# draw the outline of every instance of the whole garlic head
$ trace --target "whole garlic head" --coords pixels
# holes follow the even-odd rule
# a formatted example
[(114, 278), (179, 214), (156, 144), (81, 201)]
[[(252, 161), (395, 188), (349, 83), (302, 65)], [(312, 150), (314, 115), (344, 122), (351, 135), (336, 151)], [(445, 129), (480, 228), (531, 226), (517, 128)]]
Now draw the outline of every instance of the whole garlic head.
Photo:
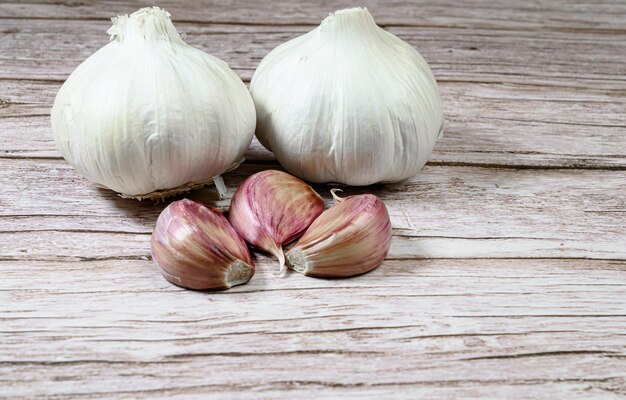
[(283, 167), (296, 176), (314, 182), (334, 182), (352, 185), (366, 185), (381, 182), (399, 181), (413, 176), (425, 165), (442, 130), (443, 120), (442, 106), (435, 78), (421, 55), (407, 43), (378, 27), (366, 8), (353, 8), (338, 11), (330, 15), (314, 30), (277, 47), (263, 59), (252, 78), (251, 89), (257, 112), (257, 137), (264, 146), (273, 152)]
[(52, 111), (52, 125), (55, 140), (63, 156), (86, 178), (129, 197), (143, 198), (166, 197), (208, 183), (227, 170), (234, 168), (241, 162), (253, 136), (256, 120), (254, 106), (248, 90), (239, 77), (221, 60), (186, 44), (175, 29), (167, 12), (157, 7), (151, 7), (112, 19), (113, 25), (109, 30), (111, 42), (99, 50), (77, 67), (57, 94)]

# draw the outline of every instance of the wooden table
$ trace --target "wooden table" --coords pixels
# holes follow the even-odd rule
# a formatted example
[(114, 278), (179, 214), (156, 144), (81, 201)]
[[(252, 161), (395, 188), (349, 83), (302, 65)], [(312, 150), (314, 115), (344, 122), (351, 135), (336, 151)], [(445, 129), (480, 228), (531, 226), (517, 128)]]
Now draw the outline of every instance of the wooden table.
[[(150, 258), (149, 238), (162, 205), (123, 199), (108, 191), (96, 189), (61, 158), (52, 140), (49, 113), (55, 94), (68, 75), (83, 59), (108, 42), (109, 17), (145, 6), (145, 1), (3, 1), (0, 11), (0, 397), (219, 398), (488, 398), (618, 398), (626, 393), (626, 3), (622, 1), (477, 1), (365, 2), (379, 24), (420, 49), (439, 81), (446, 117), (445, 138), (438, 143), (431, 161), (418, 176), (402, 184), (349, 189), (347, 193), (375, 193), (387, 202), (395, 232), (389, 257), (377, 271), (352, 279), (327, 281), (292, 274), (283, 279), (274, 276), (275, 261), (258, 254), (258, 271), (249, 284), (221, 293), (189, 292), (165, 282)], [(303, 2), (206, 1), (183, 4), (173, 0), (161, 1), (188, 42), (225, 60), (247, 82), (261, 58), (278, 44), (312, 29), (331, 11), (353, 4), (347, 1)], [(224, 176), (230, 195), (241, 181), (255, 171), (278, 167), (272, 155), (255, 142), (243, 167)], [(219, 201), (213, 187), (190, 194), (191, 198), (226, 207), (228, 200)], [(328, 186), (315, 186), (329, 200)]]

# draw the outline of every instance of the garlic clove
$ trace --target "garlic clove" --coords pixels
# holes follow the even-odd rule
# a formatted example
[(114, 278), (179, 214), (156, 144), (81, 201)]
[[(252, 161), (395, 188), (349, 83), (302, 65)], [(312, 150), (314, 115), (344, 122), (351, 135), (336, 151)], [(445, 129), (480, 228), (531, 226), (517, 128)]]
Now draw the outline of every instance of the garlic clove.
[(378, 197), (368, 194), (339, 198), (335, 193), (338, 189), (331, 190), (336, 201), (335, 205), (325, 211), (318, 217), (286, 255), (287, 261), (290, 268), (307, 276), (326, 278), (339, 278), (348, 277), (365, 273), (379, 266), (386, 256), (390, 247), (392, 230), (389, 216), (385, 205)]
[(275, 48), (261, 61), (252, 78), (250, 88), (257, 112), (256, 136), (263, 145), (274, 153), (277, 159), (288, 172), (308, 181), (320, 183), (333, 182), (351, 185), (367, 185), (382, 182), (397, 182), (413, 176), (424, 166), (431, 154), (443, 126), (443, 110), (436, 80), (424, 58), (409, 44), (377, 26), (373, 18), (366, 8), (352, 8), (333, 12), (318, 27)]
[(281, 273), (284, 268), (285, 260), (282, 247), (297, 238), (322, 212), (324, 208), (323, 199), (309, 186), (299, 179), (281, 171), (273, 170), (267, 170), (255, 174), (246, 179), (236, 191), (231, 202), (229, 214), (229, 220), (238, 233), (249, 243), (258, 248), (276, 256), (279, 260)]
[(186, 199), (171, 203), (160, 215), (151, 238), (152, 257), (166, 279), (174, 284), (185, 288), (198, 290), (211, 289), (227, 289), (247, 282), (254, 274), (254, 266), (248, 249), (245, 243), (222, 214), (202, 204)]

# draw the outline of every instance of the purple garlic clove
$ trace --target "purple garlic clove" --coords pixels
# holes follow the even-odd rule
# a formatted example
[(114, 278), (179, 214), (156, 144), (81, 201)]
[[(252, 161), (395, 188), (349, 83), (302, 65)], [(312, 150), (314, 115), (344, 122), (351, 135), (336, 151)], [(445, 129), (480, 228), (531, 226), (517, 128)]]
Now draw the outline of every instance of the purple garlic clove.
[(267, 170), (255, 174), (246, 179), (237, 190), (232, 199), (229, 214), (229, 220), (238, 233), (250, 244), (279, 258), (280, 270), (284, 269), (285, 260), (283, 250), (283, 246), (294, 240), (306, 230), (309, 226), (322, 212), (324, 208), (323, 199), (309, 186), (301, 180), (286, 173), (275, 170)]
[(332, 189), (332, 194), (336, 201), (335, 205), (325, 211), (318, 217), (286, 255), (287, 261), (290, 268), (307, 276), (326, 278), (339, 278), (348, 277), (365, 273), (374, 269), (380, 265), (386, 256), (390, 247), (392, 229), (390, 219), (385, 205), (378, 197), (368, 194), (340, 198), (333, 193), (339, 189)]
[(255, 270), (247, 245), (222, 214), (200, 203), (184, 199), (172, 203), (160, 214), (151, 238), (152, 257), (167, 280), (174, 284), (185, 288), (198, 290), (211, 289), (225, 289), (248, 282)]

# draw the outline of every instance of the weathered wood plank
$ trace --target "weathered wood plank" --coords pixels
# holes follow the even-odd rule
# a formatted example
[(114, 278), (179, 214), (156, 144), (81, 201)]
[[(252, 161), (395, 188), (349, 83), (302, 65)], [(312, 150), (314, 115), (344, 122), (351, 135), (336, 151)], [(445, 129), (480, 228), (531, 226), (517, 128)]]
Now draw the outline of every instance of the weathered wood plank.
[[(396, 235), (392, 239), (391, 246), (387, 259), (392, 260), (415, 259), (468, 259), (529, 258), (533, 259), (552, 258), (577, 259), (620, 260), (626, 259), (625, 242), (603, 239), (581, 242), (576, 240), (531, 238), (511, 238), (503, 237), (473, 238), (451, 237), (407, 236)], [(110, 232), (70, 231), (61, 229), (53, 231), (36, 230), (28, 232), (0, 233), (0, 261), (23, 260), (52, 260), (57, 261), (150, 259), (150, 234), (125, 234)]]
[[(446, 27), (391, 27), (387, 29), (410, 43), (422, 53), (440, 81), (505, 82), (521, 84), (540, 84), (621, 90), (622, 96), (626, 88), (626, 82), (623, 78), (626, 68), (620, 58), (626, 49), (626, 33), (560, 32), (489, 30)], [(111, 25), (108, 21), (88, 23), (75, 21), (4, 20), (4, 33), (0, 38), (0, 78), (64, 80), (79, 63), (109, 41), (106, 31)], [(180, 23), (176, 27), (186, 34), (186, 42), (225, 60), (246, 82), (250, 79), (259, 61), (277, 45), (308, 31), (311, 27), (294, 26), (286, 27), (273, 26), (203, 25)]]
[[(623, 171), (567, 170), (552, 170), (546, 171), (438, 166), (426, 168), (420, 175), (402, 184), (374, 186), (366, 188), (345, 188), (345, 194), (369, 192), (378, 195), (388, 206), (395, 234), (389, 258), (498, 258), (519, 257), (532, 258), (559, 257), (615, 259), (626, 259), (626, 240), (623, 223), (626, 206), (626, 183)], [(136, 258), (149, 257), (149, 234), (163, 205), (118, 198), (114, 193), (93, 187), (62, 160), (0, 160), (0, 181), (4, 189), (0, 194), (0, 201), (5, 207), (0, 216), (0, 248), (4, 258), (12, 260), (74, 260), (111, 257)], [(226, 199), (217, 201), (214, 188), (194, 193), (190, 197), (225, 208), (235, 188), (250, 174), (269, 167), (265, 165), (245, 164), (224, 177), (230, 189)], [(315, 188), (328, 200), (329, 186), (319, 185)], [(46, 185), (40, 185), (42, 177), (46, 177)]]
[(151, 261), (102, 261), (71, 263), (4, 262), (0, 266), (4, 279), (0, 284), (1, 355), (0, 376), (10, 376), (9, 385), (0, 385), (0, 395), (94, 395), (146, 397), (200, 394), (219, 389), (221, 395), (264, 397), (283, 389), (305, 397), (308, 390), (321, 389), (331, 394), (392, 393), (397, 388), (411, 394), (448, 393), (451, 397), (473, 392), (477, 397), (489, 397), (494, 389), (517, 398), (521, 386), (544, 390), (543, 395), (596, 393), (617, 394), (624, 388), (626, 347), (623, 338), (626, 320), (622, 297), (626, 267), (625, 262), (541, 260), (455, 260), (391, 261), (369, 274), (350, 280), (316, 280), (293, 274), (281, 279), (273, 275), (273, 264), (261, 256), (257, 273), (249, 284), (223, 293), (190, 292), (174, 287), (161, 278)]
[[(80, 61), (107, 42), (108, 17), (146, 5), (137, 1), (30, 1), (0, 3), (0, 275), (0, 397), (117, 398), (437, 398), (619, 398), (626, 393), (626, 232), (624, 227), (626, 148), (626, 4), (622, 2), (544, 1), (517, 4), (504, 0), (419, 1), (365, 2), (379, 23), (417, 47), (427, 59), (439, 81), (445, 106), (446, 134), (423, 173), (403, 184), (347, 189), (345, 194), (373, 192), (385, 200), (395, 232), (390, 256), (379, 269), (351, 280), (316, 280), (293, 274), (282, 279), (274, 275), (276, 263), (265, 255), (256, 255), (257, 273), (249, 284), (221, 293), (189, 292), (166, 283), (149, 257), (149, 235), (162, 205), (125, 200), (90, 185), (59, 157), (51, 139), (48, 112), (59, 85)], [(188, 42), (225, 59), (247, 82), (259, 60), (276, 45), (311, 29), (330, 11), (349, 3), (218, 1), (180, 2), (163, 0)], [(272, 156), (255, 142), (246, 156), (256, 161), (224, 176), (231, 192), (249, 173), (276, 166)], [(230, 199), (218, 200), (212, 188), (192, 193), (190, 197), (226, 208)], [(315, 186), (328, 199), (328, 186)]]
[[(505, 0), (496, 0), (486, 3), (480, 0), (442, 1), (433, 0), (381, 2), (374, 0), (362, 0), (358, 5), (367, 6), (380, 24), (422, 26), (450, 26), (468, 28), (547, 29), (574, 31), (586, 30), (601, 31), (624, 31), (623, 21), (626, 16), (626, 5), (618, 1), (569, 1), (565, 0), (518, 3)], [(355, 6), (354, 2), (343, 0), (326, 1), (322, 4), (312, 0), (294, 2), (286, 0), (259, 3), (253, 0), (240, 0), (225, 2), (214, 0), (190, 1), (162, 0), (159, 5), (171, 12), (174, 18), (197, 23), (261, 24), (272, 25), (318, 24), (329, 13), (335, 10)], [(18, 1), (12, 0), (0, 4), (0, 18), (87, 19), (107, 19), (119, 14), (132, 12), (146, 6), (145, 2), (137, 0), (119, 2), (114, 0), (93, 2), (87, 1), (81, 2), (52, 0)]]

